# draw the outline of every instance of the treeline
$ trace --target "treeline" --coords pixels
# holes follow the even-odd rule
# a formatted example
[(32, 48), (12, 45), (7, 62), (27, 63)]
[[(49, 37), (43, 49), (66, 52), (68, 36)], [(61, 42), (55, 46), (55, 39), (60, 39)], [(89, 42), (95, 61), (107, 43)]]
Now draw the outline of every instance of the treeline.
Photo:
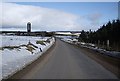
[(110, 21), (106, 24), (102, 26), (96, 31), (90, 31), (92, 30), (86, 31), (82, 30), (82, 31), (79, 37), (79, 41), (80, 41), (88, 43), (92, 43), (98, 45), (100, 47), (104, 48), (108, 50), (115, 50), (120, 51), (120, 20), (118, 19), (116, 20), (111, 21), (113, 22)]

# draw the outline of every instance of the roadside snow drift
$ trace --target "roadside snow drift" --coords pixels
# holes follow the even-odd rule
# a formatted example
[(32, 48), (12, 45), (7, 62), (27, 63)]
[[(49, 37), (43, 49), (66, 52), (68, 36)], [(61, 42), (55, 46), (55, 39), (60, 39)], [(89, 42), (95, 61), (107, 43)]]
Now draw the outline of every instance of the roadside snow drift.
[(2, 67), (2, 79), (3, 79), (7, 78), (23, 68), (38, 58), (49, 48), (50, 48), (55, 41), (54, 38), (50, 37), (41, 37), (25, 36), (1, 36), (2, 40), (2, 46), (0, 48), (0, 52), (2, 55), (2, 64), (0, 64), (0, 67)]
[(95, 44), (89, 43), (79, 42), (75, 39), (71, 39), (70, 37), (66, 36), (62, 36), (58, 37), (62, 39), (60, 40), (62, 40), (69, 43), (74, 44), (81, 45), (79, 46), (84, 47), (92, 50), (100, 53), (101, 54), (103, 54), (111, 57), (118, 58), (119, 60), (120, 56), (120, 52), (114, 51), (108, 51), (104, 49), (100, 48), (98, 48)]

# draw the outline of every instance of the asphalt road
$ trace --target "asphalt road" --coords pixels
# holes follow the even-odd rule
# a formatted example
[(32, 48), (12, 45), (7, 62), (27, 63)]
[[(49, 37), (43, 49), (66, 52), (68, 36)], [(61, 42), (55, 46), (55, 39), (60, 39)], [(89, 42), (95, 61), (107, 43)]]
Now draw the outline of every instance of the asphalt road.
[(78, 48), (76, 48), (73, 46), (67, 43), (61, 41), (57, 39), (56, 44), (55, 43), (54, 49), (50, 50), (47, 55), (42, 61), (38, 62), (31, 67), (33, 68), (27, 69), (28, 71), (21, 73), (17, 74), (11, 78), (24, 79), (117, 79), (117, 77), (112, 73), (99, 64), (95, 61), (90, 58), (85, 54)]

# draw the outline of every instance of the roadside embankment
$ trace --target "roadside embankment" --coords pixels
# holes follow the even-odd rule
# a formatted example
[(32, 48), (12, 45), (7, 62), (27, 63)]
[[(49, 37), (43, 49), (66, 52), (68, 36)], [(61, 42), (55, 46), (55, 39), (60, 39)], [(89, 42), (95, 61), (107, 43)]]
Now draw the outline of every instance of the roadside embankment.
[[(18, 48), (16, 49), (17, 48), (12, 49), (8, 49), (4, 48), (5, 51), (7, 50), (8, 51), (7, 53), (5, 52), (2, 51), (4, 50), (1, 50), (2, 54), (2, 58), (3, 58), (5, 59), (2, 59), (2, 66), (1, 64), (2, 70), (2, 79), (6, 79), (10, 77), (16, 73), (32, 63), (43, 55), (55, 42), (55, 38), (54, 37), (48, 38), (45, 39), (41, 38), (30, 37), (29, 39), (31, 39), (30, 43), (28, 44), (30, 45), (26, 45), (26, 48), (25, 47), (23, 49), (23, 47), (19, 47), (19, 50)], [(25, 46), (29, 40), (22, 37), (20, 38), (21, 37), (17, 37), (17, 40), (16, 41), (20, 40), (19, 41), (16, 45), (22, 42), (24, 43), (24, 47)], [(4, 56), (6, 55), (11, 56), (12, 56), (12, 59), (8, 59), (8, 62), (6, 58), (8, 58)], [(31, 48), (29, 49), (33, 48), (33, 54), (30, 52), (32, 51), (27, 48)], [(16, 39), (16, 38), (14, 39), (13, 37), (12, 41)], [(24, 39), (26, 40), (24, 42), (23, 38)], [(41, 44), (45, 43), (44, 44), (44, 45)], [(41, 49), (41, 50), (39, 49), (40, 47)], [(7, 39), (8, 41), (8, 36)], [(37, 43), (35, 42), (38, 41)], [(34, 47), (36, 46), (37, 48)], [(19, 39), (23, 39), (21, 40)], [(15, 44), (14, 42), (13, 44)], [(10, 53), (11, 51), (11, 55)], [(35, 39), (32, 39), (33, 38)], [(25, 55), (27, 56), (24, 56)]]

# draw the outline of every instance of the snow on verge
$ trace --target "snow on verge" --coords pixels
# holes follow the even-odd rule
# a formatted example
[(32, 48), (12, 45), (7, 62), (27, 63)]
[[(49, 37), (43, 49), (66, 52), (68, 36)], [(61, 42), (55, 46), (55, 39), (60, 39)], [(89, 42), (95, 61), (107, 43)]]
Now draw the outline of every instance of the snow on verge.
[(91, 44), (87, 45), (86, 43), (80, 42), (74, 42), (74, 40), (72, 40), (69, 38), (63, 38), (60, 40), (64, 40), (62, 41), (73, 44), (78, 44), (79, 45), (80, 43), (80, 46), (93, 50), (100, 53), (101, 54), (102, 54), (113, 57), (118, 58), (120, 58), (120, 52), (114, 51), (107, 51), (107, 50), (96, 47), (94, 44)]
[[(14, 74), (25, 67), (30, 64), (37, 59), (45, 52), (54, 44), (55, 40), (56, 39), (52, 38), (48, 40), (50, 40), (50, 43), (46, 43), (46, 45), (39, 45), (38, 48), (39, 46), (42, 50), (42, 52), (39, 51), (39, 49), (36, 49), (34, 54), (31, 54), (27, 49), (26, 51), (25, 47), (20, 47), (22, 48), (18, 50), (16, 49), (12, 50), (6, 49), (3, 50), (5, 51), (0, 50), (0, 53), (2, 53), (2, 64), (0, 64), (0, 67), (2, 67), (2, 78), (0, 78), (1, 79), (6, 79)], [(36, 42), (31, 40), (31, 41), (34, 45), (38, 45), (34, 43)], [(14, 44), (13, 42), (12, 44)], [(22, 40), (21, 41), (22, 43)]]

